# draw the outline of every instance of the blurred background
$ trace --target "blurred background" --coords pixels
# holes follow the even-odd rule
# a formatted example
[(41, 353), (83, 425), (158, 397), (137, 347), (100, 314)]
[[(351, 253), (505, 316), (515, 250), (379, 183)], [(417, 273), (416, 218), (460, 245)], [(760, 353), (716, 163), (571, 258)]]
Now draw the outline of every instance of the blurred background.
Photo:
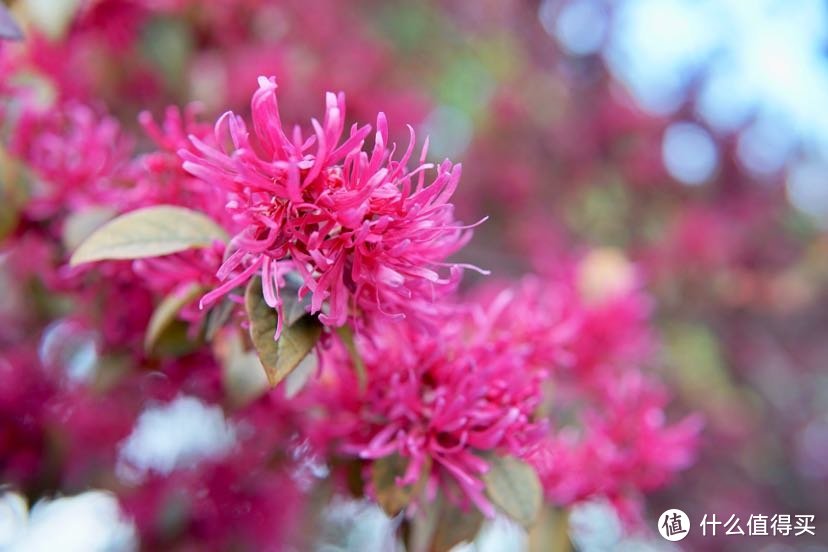
[[(818, 0), (508, 0), (451, 1), (218, 0), (202, 3), (187, 0), (91, 1), (16, 0), (9, 5), (40, 31), (24, 56), (31, 71), (24, 75), (49, 95), (59, 90), (83, 101), (102, 104), (128, 127), (143, 107), (159, 113), (165, 105), (201, 101), (208, 120), (229, 108), (244, 113), (258, 74), (277, 76), (281, 104), (289, 123), (317, 116), (325, 90), (345, 91), (352, 120), (370, 121), (383, 109), (397, 131), (407, 122), (431, 138), (431, 155), (463, 163), (459, 217), (468, 222), (489, 215), (463, 256), (503, 278), (547, 270), (561, 258), (596, 250), (622, 255), (638, 265), (656, 307), (656, 325), (662, 344), (656, 366), (674, 394), (674, 413), (702, 412), (706, 421), (698, 463), (647, 503), (652, 522), (666, 508), (681, 508), (695, 521), (704, 515), (797, 514), (816, 515), (816, 537), (704, 539), (694, 534), (680, 544), (685, 550), (828, 550), (828, 240), (828, 3)], [(584, 550), (664, 548), (667, 541), (627, 540), (611, 509), (589, 503), (572, 514), (574, 538)], [(42, 83), (37, 71), (49, 74), (58, 86)]]

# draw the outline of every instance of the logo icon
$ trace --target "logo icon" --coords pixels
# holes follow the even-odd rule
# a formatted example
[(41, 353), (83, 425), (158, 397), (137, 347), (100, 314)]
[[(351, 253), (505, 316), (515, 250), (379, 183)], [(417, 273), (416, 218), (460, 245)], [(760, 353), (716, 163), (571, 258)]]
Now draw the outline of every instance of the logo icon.
[(690, 522), (688, 515), (680, 509), (669, 509), (662, 513), (658, 522), (658, 530), (662, 537), (669, 541), (679, 541), (683, 539), (689, 534)]

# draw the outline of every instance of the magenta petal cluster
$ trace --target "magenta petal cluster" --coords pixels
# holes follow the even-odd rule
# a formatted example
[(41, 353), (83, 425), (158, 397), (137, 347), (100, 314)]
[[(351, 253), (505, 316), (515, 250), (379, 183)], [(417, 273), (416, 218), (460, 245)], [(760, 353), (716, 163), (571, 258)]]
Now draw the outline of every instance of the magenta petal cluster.
[(632, 371), (604, 384), (602, 402), (584, 412), (581, 428), (565, 427), (554, 435), (550, 435), (529, 457), (542, 480), (548, 498), (556, 504), (567, 505), (596, 496), (606, 497), (614, 501), (640, 500), (640, 493), (650, 491), (666, 484), (676, 472), (686, 469), (695, 459), (702, 419), (697, 415), (692, 415), (674, 423), (669, 423), (665, 416), (667, 397), (662, 388), (654, 381)]
[[(425, 469), (433, 489), (440, 488), (453, 501), (465, 506), (471, 504), (487, 515), (494, 516), (495, 510), (485, 495), (482, 477), (490, 468), (484, 454), (523, 456), (532, 451), (546, 432), (546, 423), (535, 416), (543, 397), (542, 382), (549, 373), (531, 364), (532, 351), (518, 342), (508, 343), (495, 337), (490, 322), (496, 314), (497, 305), (491, 308), (459, 306), (445, 318), (437, 332), (423, 332), (407, 321), (384, 325), (360, 344), (366, 365), (368, 388), (359, 401), (350, 405), (359, 421), (346, 441), (345, 450), (362, 458), (374, 460), (396, 454), (409, 461), (406, 472), (397, 483), (401, 485), (415, 484)], [(348, 381), (353, 369), (340, 356), (326, 359), (326, 366), (338, 371), (343, 388), (353, 392), (354, 386)], [(348, 418), (348, 407), (334, 418)]]
[(226, 207), (241, 230), (231, 239), (226, 260), (217, 274), (223, 283), (202, 299), (206, 307), (260, 273), (263, 294), (268, 304), (281, 311), (281, 290), (286, 272), (296, 272), (302, 280), (299, 296), (311, 294), (310, 309), (327, 326), (342, 326), (349, 318), (377, 313), (393, 317), (416, 315), (431, 310), (434, 299), (452, 289), (459, 278), (460, 266), (446, 263), (446, 258), (467, 243), (471, 232), (456, 221), (450, 199), (460, 179), (461, 167), (446, 161), (436, 166), (425, 162), (428, 141), (421, 149), (415, 169), (407, 167), (414, 157), (415, 137), (410, 127), (410, 143), (397, 158), (395, 145), (390, 144), (385, 116), (379, 114), (372, 148), (364, 147), (371, 127), (354, 125), (346, 132), (344, 95), (327, 94), (324, 120), (311, 120), (313, 133), (306, 137), (298, 126), (288, 131), (282, 123), (278, 108), (275, 79), (261, 77), (252, 101), (252, 135), (241, 117), (228, 112), (216, 122), (216, 143), (227, 147), (213, 147), (193, 136), (194, 148), (179, 151), (187, 171), (206, 182), (223, 189), (227, 195)]
[[(767, 534), (762, 547), (808, 546), (820, 538), (828, 504), (818, 490), (828, 481), (828, 421), (825, 396), (828, 229), (818, 186), (828, 158), (813, 141), (745, 103), (737, 128), (723, 129), (699, 94), (720, 80), (716, 65), (695, 67), (674, 114), (652, 114), (602, 51), (573, 53), (559, 31), (579, 2), (509, 2), (499, 9), (479, 10), (470, 2), (336, 2), (332, 0), (0, 0), (0, 503), (19, 511), (20, 531), (63, 543), (88, 524), (42, 525), (41, 501), (103, 491), (116, 500), (141, 542), (108, 550), (339, 550), (376, 520), (376, 507), (395, 515), (372, 545), (382, 549), (450, 549), (461, 536), (490, 549), (500, 521), (472, 536), (484, 516), (506, 515), (527, 526), (526, 542), (541, 550), (565, 544), (587, 549), (600, 540), (606, 549), (657, 548), (663, 508), (682, 508), (692, 521), (718, 514), (722, 541), (687, 534), (693, 550), (738, 545), (767, 514), (815, 517), (816, 535)], [(703, 179), (692, 186), (676, 171), (674, 137), (689, 132), (715, 154)], [(626, 33), (622, 11), (606, 9), (600, 20), (614, 36)], [(493, 269), (496, 279), (464, 273), (467, 258)], [(0, 531), (0, 549), (35, 549)], [(781, 132), (787, 136), (769, 159), (761, 145)], [(492, 218), (480, 231), (472, 223), (485, 214)]]
[[(413, 486), (425, 473), (432, 489), (440, 489), (450, 501), (463, 507), (472, 505), (490, 517), (495, 512), (485, 493), (483, 476), (490, 468), (488, 455), (507, 455), (525, 460), (536, 469), (548, 500), (563, 506), (601, 496), (639, 509), (641, 494), (663, 485), (676, 473), (694, 461), (701, 421), (697, 416), (672, 424), (665, 417), (666, 393), (640, 371), (640, 359), (631, 366), (633, 344), (643, 347), (650, 332), (649, 318), (644, 311), (648, 298), (633, 286), (598, 304), (584, 302), (572, 284), (580, 262), (568, 266), (560, 276), (532, 277), (474, 300), (454, 303), (435, 331), (424, 332), (406, 320), (374, 327), (359, 339), (359, 349), (365, 362), (366, 390), (360, 394), (354, 369), (341, 345), (322, 350), (323, 374), (317, 400), (332, 410), (324, 427), (337, 426), (344, 452), (372, 462), (395, 455), (407, 460), (407, 470), (396, 483)], [(614, 340), (603, 324), (611, 318), (624, 326), (623, 339)], [(340, 396), (324, 394), (338, 387)]]
[(21, 92), (20, 114), (16, 122), (16, 131), (8, 146), (10, 151), (29, 166), (37, 177), (33, 199), (27, 207), (28, 213), (34, 218), (45, 219), (56, 214), (99, 204), (119, 206), (124, 203), (124, 182), (129, 176), (129, 162), (132, 151), (132, 140), (124, 134), (117, 120), (108, 116), (102, 116), (89, 106), (78, 102), (68, 102), (45, 110), (28, 99), (28, 93)]

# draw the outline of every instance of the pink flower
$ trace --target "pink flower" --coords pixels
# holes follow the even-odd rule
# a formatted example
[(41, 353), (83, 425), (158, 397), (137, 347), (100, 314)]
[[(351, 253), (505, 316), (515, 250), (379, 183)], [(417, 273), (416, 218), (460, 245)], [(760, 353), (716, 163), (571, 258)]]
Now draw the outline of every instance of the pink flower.
[[(644, 375), (643, 368), (651, 355), (654, 337), (650, 325), (650, 298), (641, 291), (638, 277), (632, 271), (624, 286), (614, 286), (616, 274), (606, 271), (595, 272), (597, 258), (594, 254), (562, 265), (554, 275), (526, 277), (519, 285), (504, 289), (494, 296), (489, 289), (480, 293), (492, 316), (478, 320), (475, 327), (487, 329), (500, 340), (524, 351), (524, 365), (548, 370), (555, 392), (555, 400), (544, 406), (544, 413), (553, 431), (533, 447), (528, 448), (522, 457), (534, 465), (541, 477), (547, 497), (556, 504), (565, 505), (596, 497), (606, 497), (616, 505), (639, 503), (641, 494), (665, 485), (675, 473), (688, 467), (694, 459), (701, 423), (697, 416), (690, 416), (677, 423), (667, 424), (665, 412), (668, 396), (656, 381)], [(595, 290), (584, 284), (594, 284), (604, 296), (595, 297), (588, 293)]]
[[(175, 106), (167, 107), (161, 125), (155, 121), (149, 112), (141, 112), (139, 120), (147, 135), (156, 143), (157, 149), (138, 158), (135, 163), (135, 185), (129, 191), (129, 210), (151, 205), (166, 204), (178, 205), (202, 212), (230, 231), (234, 228), (233, 222), (224, 207), (226, 200), (225, 192), (194, 177), (182, 169), (178, 151), (192, 146), (189, 136), (197, 136), (206, 141), (211, 137), (210, 127), (199, 122), (197, 117), (200, 107), (191, 103), (183, 112)], [(132, 264), (133, 269), (153, 291), (164, 295), (182, 293), (195, 283), (208, 289), (219, 284), (216, 273), (224, 258), (225, 244), (217, 240), (210, 247), (185, 251), (160, 257), (136, 260)], [(207, 312), (199, 308), (196, 300), (181, 309), (178, 317), (191, 323), (191, 333), (196, 334)]]
[(122, 132), (119, 124), (114, 118), (99, 115), (89, 106), (73, 102), (44, 109), (32, 105), (24, 98), (23, 110), (15, 126), (9, 149), (37, 175), (35, 195), (26, 208), (33, 218), (40, 219), (91, 205), (119, 205), (122, 201), (132, 143)]
[(582, 428), (564, 427), (555, 435), (549, 437), (527, 458), (535, 466), (543, 482), (547, 495), (553, 502), (563, 505), (599, 496), (615, 500), (627, 498), (636, 499), (640, 494), (663, 486), (678, 472), (689, 467), (695, 458), (702, 422), (699, 416), (691, 415), (676, 423), (668, 424), (665, 414), (667, 396), (659, 385), (637, 373), (632, 372), (614, 380), (606, 381), (599, 400), (585, 411), (582, 417)]
[[(422, 148), (417, 169), (406, 169), (414, 150), (414, 131), (406, 151), (395, 161), (395, 146), (389, 146), (386, 118), (379, 114), (373, 149), (369, 152), (362, 147), (371, 127), (353, 125), (345, 140), (345, 96), (328, 93), (324, 121), (312, 120), (314, 134), (306, 139), (298, 126), (286, 133), (278, 111), (275, 80), (261, 77), (252, 101), (253, 136), (241, 118), (228, 112), (216, 123), (216, 144), (233, 144), (225, 148), (214, 147), (193, 136), (192, 140), (199, 153), (182, 148), (185, 169), (202, 180), (225, 190), (229, 197), (226, 207), (242, 230), (231, 240), (228, 257), (217, 274), (224, 283), (206, 295), (201, 302), (207, 306), (261, 272), (263, 294), (268, 304), (281, 311), (280, 289), (286, 272), (295, 271), (302, 277), (301, 296), (311, 293), (311, 313), (321, 312), (320, 320), (330, 326), (341, 326), (351, 317), (378, 312), (393, 317), (431, 313), (434, 297), (453, 289), (459, 278), (461, 265), (445, 263), (445, 259), (469, 241), (470, 233), (455, 220), (450, 199), (460, 179), (460, 167), (445, 161), (436, 168), (436, 176), (426, 185), (425, 173), (435, 167), (425, 161), (427, 145)], [(445, 276), (437, 272), (444, 267), (450, 268)]]
[(591, 283), (607, 295), (602, 297), (591, 297), (584, 280), (584, 269), (594, 254), (557, 263), (556, 268), (545, 275), (526, 276), (517, 284), (505, 289), (495, 284), (493, 288), (501, 294), (496, 299), (490, 287), (477, 295), (483, 302), (503, 303), (494, 322), (506, 338), (523, 342), (533, 351), (533, 362), (554, 369), (561, 382), (573, 383), (578, 386), (588, 386), (604, 377), (626, 370), (638, 371), (653, 354), (655, 340), (650, 323), (652, 300), (642, 289), (639, 275), (633, 273), (625, 286), (615, 289), (612, 276)]
[(146, 134), (156, 145), (156, 149), (137, 158), (134, 163), (135, 184), (129, 191), (128, 210), (159, 204), (169, 204), (178, 205), (202, 212), (230, 231), (235, 229), (230, 215), (224, 207), (229, 198), (224, 190), (194, 177), (183, 169), (178, 152), (185, 148), (197, 153), (189, 138), (194, 137), (203, 142), (213, 145), (211, 127), (199, 121), (200, 105), (194, 102), (182, 110), (175, 106), (167, 107), (160, 125), (147, 110), (139, 114), (139, 121)]
[[(531, 365), (527, 348), (495, 338), (480, 320), (492, 314), (485, 309), (458, 309), (442, 321), (439, 331), (423, 332), (408, 321), (384, 324), (359, 343), (366, 366), (367, 388), (349, 416), (355, 417), (351, 436), (346, 439), (345, 450), (366, 459), (377, 459), (396, 454), (408, 460), (407, 472), (396, 482), (401, 485), (414, 484), (429, 465), (429, 489), (440, 488), (450, 499), (463, 505), (470, 502), (487, 515), (493, 515), (495, 510), (483, 494), (484, 485), (480, 476), (490, 469), (482, 453), (521, 456), (529, 453), (544, 433), (544, 424), (536, 420), (535, 413), (542, 399), (541, 383), (547, 373)], [(356, 385), (346, 357), (334, 350), (325, 351), (323, 383), (332, 379), (331, 371), (351, 396), (346, 398), (350, 407)], [(332, 419), (348, 420), (348, 413), (333, 412)]]
[[(189, 104), (183, 112), (176, 106), (168, 106), (160, 125), (147, 110), (139, 114), (139, 121), (145, 132), (158, 148), (139, 157), (135, 162), (135, 185), (130, 189), (127, 210), (161, 204), (182, 206), (205, 214), (230, 231), (234, 229), (232, 220), (224, 207), (228, 197), (225, 192), (198, 179), (183, 170), (178, 153), (181, 149), (192, 148), (190, 137), (195, 137), (212, 144), (210, 127), (198, 121), (199, 104)], [(217, 242), (213, 247), (200, 251), (192, 251), (161, 257), (157, 259), (144, 259), (135, 265), (159, 265), (151, 282), (152, 287), (168, 291), (176, 283), (196, 281), (205, 284), (216, 284), (215, 273), (221, 263), (224, 248), (222, 243)], [(181, 258), (174, 271), (170, 263), (175, 258)]]

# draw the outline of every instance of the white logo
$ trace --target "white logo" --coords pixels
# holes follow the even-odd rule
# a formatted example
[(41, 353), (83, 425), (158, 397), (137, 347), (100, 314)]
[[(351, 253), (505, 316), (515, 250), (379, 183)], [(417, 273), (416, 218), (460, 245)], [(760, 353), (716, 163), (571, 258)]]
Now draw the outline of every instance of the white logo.
[(689, 534), (690, 526), (690, 521), (688, 515), (680, 509), (669, 509), (662, 513), (658, 521), (658, 530), (662, 537), (670, 541), (679, 541), (683, 539)]

